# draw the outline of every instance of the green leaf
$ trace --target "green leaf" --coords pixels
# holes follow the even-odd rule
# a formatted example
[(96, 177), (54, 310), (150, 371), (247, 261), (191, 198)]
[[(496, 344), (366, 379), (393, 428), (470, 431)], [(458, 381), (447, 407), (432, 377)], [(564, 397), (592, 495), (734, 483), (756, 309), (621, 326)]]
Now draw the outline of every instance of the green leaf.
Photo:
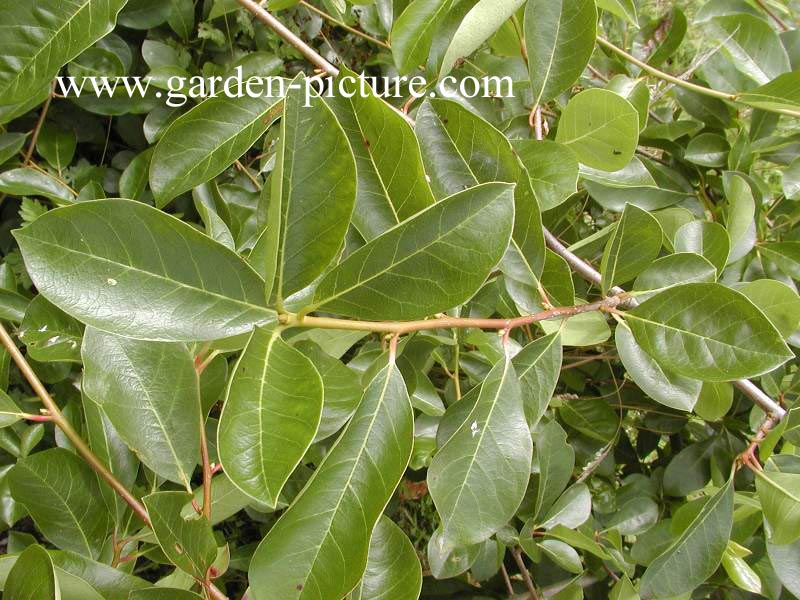
[(406, 75), (417, 67), (426, 63), (436, 30), (445, 18), (453, 3), (453, 0), (414, 0), (405, 9), (394, 23), (391, 33), (391, 49), (395, 64), (400, 75)]
[(633, 288), (637, 294), (636, 298), (642, 301), (652, 297), (653, 293), (642, 294), (641, 292), (658, 292), (668, 288), (688, 283), (699, 282), (712, 282), (716, 280), (717, 271), (716, 267), (701, 255), (687, 252), (682, 252), (663, 257), (655, 261), (643, 272), (636, 279)]
[(794, 71), (789, 73), (784, 73), (771, 81), (761, 86), (738, 95), (738, 100), (753, 107), (768, 110), (796, 110), (800, 105), (800, 71)]
[(576, 483), (566, 490), (544, 515), (536, 526), (537, 529), (549, 530), (561, 526), (571, 529), (575, 529), (587, 521), (591, 514), (592, 500), (588, 487), (583, 483)]
[(182, 506), (191, 500), (191, 494), (183, 492), (158, 492), (142, 498), (151, 521), (153, 530), (160, 547), (168, 559), (180, 569), (199, 580), (204, 580), (217, 555), (217, 547), (209, 521), (197, 514), (187, 517), (181, 515)]
[(481, 183), (500, 181), (517, 184), (514, 193), (515, 216), (513, 234), (513, 246), (503, 265), (506, 274), (522, 282), (529, 283), (537, 279), (541, 274), (545, 259), (545, 250), (540, 211), (531, 178), (526, 176), (507, 138), (494, 127), (456, 102), (443, 100), (425, 101), (419, 110), (416, 128), (432, 181), (432, 187), (437, 198), (445, 197)]
[(77, 144), (77, 137), (74, 131), (52, 122), (48, 122), (42, 127), (36, 146), (37, 152), (46, 159), (49, 164), (60, 173), (64, 169), (68, 167), (74, 157)]
[(601, 266), (603, 293), (607, 295), (614, 286), (631, 280), (649, 266), (658, 256), (661, 249), (663, 236), (660, 224), (651, 214), (631, 204), (627, 204), (604, 251)]
[(64, 449), (54, 448), (33, 454), (19, 461), (9, 474), (9, 482), (14, 499), (22, 503), (33, 518), (39, 531), (51, 542), (60, 548), (73, 551), (83, 556), (94, 559), (98, 557), (105, 542), (109, 519), (109, 515), (101, 496), (96, 475), (86, 463), (73, 453)]
[(679, 374), (705, 381), (728, 381), (756, 376), (772, 370), (793, 356), (782, 340), (780, 334), (761, 312), (742, 294), (717, 284), (695, 283), (675, 287), (662, 292), (626, 314), (626, 320), (638, 344), (664, 368)]
[(793, 161), (784, 171), (782, 177), (782, 188), (785, 198), (792, 200), (800, 200), (800, 158)]
[(418, 600), (422, 584), (422, 569), (414, 547), (404, 532), (386, 516), (382, 516), (372, 534), (366, 570), (363, 579), (350, 595), (351, 600), (384, 600), (390, 598), (394, 600)]
[(24, 413), (14, 401), (7, 393), (0, 391), (0, 428), (8, 427), (18, 422), (23, 419)]
[(788, 55), (777, 34), (765, 19), (745, 14), (736, 14), (716, 17), (710, 21), (709, 33), (712, 37), (724, 43), (722, 50), (729, 58), (734, 67), (761, 86), (791, 70)]
[(535, 451), (534, 460), (534, 475), (538, 466), (538, 480), (536, 484), (536, 497), (533, 518), (543, 517), (567, 486), (571, 478), (575, 463), (575, 453), (572, 447), (568, 444), (566, 434), (557, 421), (553, 420), (533, 434), (533, 439)]
[(23, 167), (3, 172), (0, 176), (0, 192), (13, 196), (37, 196), (46, 198), (58, 205), (65, 205), (74, 202), (75, 196), (67, 185), (52, 175), (30, 168)]
[(692, 591), (714, 573), (720, 564), (732, 529), (734, 501), (733, 481), (730, 480), (706, 502), (688, 526), (666, 551), (656, 558), (645, 571), (641, 581), (640, 594), (643, 599), (672, 597)]
[(265, 308), (264, 283), (237, 255), (187, 224), (142, 203), (120, 200), (100, 200), (49, 211), (27, 227), (13, 232), (25, 258), (27, 270), (39, 291), (58, 307), (86, 324), (125, 336), (166, 341), (192, 341), (218, 339), (243, 333), (274, 318), (274, 312)]
[(341, 89), (341, 94), (326, 98), (348, 138), (356, 161), (358, 180), (356, 206), (353, 216), (353, 224), (364, 239), (369, 241), (433, 204), (434, 200), (425, 176), (419, 144), (410, 124), (351, 71), (343, 68), (341, 76), (348, 78), (339, 80), (336, 87)]
[(250, 149), (280, 115), (282, 104), (278, 88), (256, 97), (229, 98), (223, 94), (207, 99), (174, 121), (163, 134), (154, 152), (150, 169), (150, 184), (159, 207), (163, 207), (177, 196), (216, 177)]
[(725, 138), (720, 135), (709, 133), (705, 133), (693, 138), (689, 143), (684, 154), (685, 160), (698, 165), (712, 168), (717, 167), (724, 167), (727, 163), (728, 155), (731, 149), (729, 144)]
[(639, 116), (639, 127), (642, 131), (647, 125), (649, 117), (650, 101), (650, 89), (644, 79), (633, 79), (625, 75), (617, 75), (610, 80), (607, 88), (629, 101), (636, 110)]
[(25, 343), (28, 354), (35, 360), (42, 362), (59, 361), (80, 362), (80, 348), (83, 332), (83, 328), (80, 323), (53, 305), (44, 296), (38, 295), (29, 304), (19, 330), (18, 336)]
[(523, 401), (523, 406), (528, 424), (532, 427), (537, 424), (548, 407), (559, 378), (563, 355), (560, 336), (557, 332), (540, 338), (527, 345), (513, 357), (512, 361), (520, 383)]
[(784, 473), (774, 470), (767, 469), (756, 473), (756, 487), (765, 517), (772, 528), (771, 544), (780, 545), (791, 544), (800, 539), (800, 475), (793, 473)]
[(52, 560), (46, 550), (35, 543), (24, 550), (20, 555), (10, 572), (5, 584), (3, 598), (7, 600), (60, 600), (61, 596)]
[(512, 144), (515, 151), (526, 170), (531, 186), (542, 211), (547, 211), (560, 205), (577, 192), (577, 184), (579, 173), (579, 164), (573, 151), (564, 146), (548, 140), (514, 140)]
[(658, 67), (663, 64), (676, 53), (686, 36), (688, 23), (685, 14), (680, 8), (676, 6), (671, 11), (669, 17), (670, 28), (666, 36), (660, 44), (647, 60), (648, 64), (654, 67)]
[(449, 579), (457, 576), (467, 571), (478, 559), (483, 545), (481, 544), (465, 547), (460, 547), (449, 551), (444, 549), (440, 541), (441, 527), (434, 531), (427, 545), (427, 556), (432, 575), (437, 579)]
[(613, 440), (617, 433), (619, 426), (619, 420), (615, 411), (604, 400), (589, 398), (576, 398), (563, 403), (559, 410), (559, 415), (570, 426), (591, 438), (607, 444)]
[(610, 592), (610, 600), (639, 600), (639, 596), (630, 580), (627, 576), (624, 576), (618, 580)]
[(253, 600), (274, 600), (342, 597), (354, 588), (364, 573), (373, 529), (405, 470), (411, 455), (413, 440), (413, 414), (402, 377), (394, 366), (390, 365), (380, 372), (370, 384), (355, 415), (296, 500), (272, 528), (257, 549), (250, 566), (249, 577)]
[(623, 324), (619, 324), (615, 332), (615, 340), (620, 358), (629, 376), (645, 393), (658, 403), (678, 410), (692, 411), (696, 404), (703, 385), (701, 381), (682, 376), (665, 370), (639, 346), (630, 330)]
[(440, 79), (449, 74), (460, 59), (469, 57), (476, 50), (493, 34), (523, 5), (525, 0), (479, 0), (466, 15), (456, 31), (444, 56), (439, 76)]
[(762, 585), (760, 577), (758, 575), (743, 558), (733, 555), (730, 551), (726, 550), (722, 560), (722, 565), (733, 583), (738, 587), (749, 592), (760, 595), (762, 592)]
[(23, 133), (2, 133), (0, 136), (0, 165), (8, 161), (21, 151), (25, 144), (27, 137), (27, 135)]
[(271, 176), (272, 187), (269, 197), (269, 226), (265, 232), (270, 264), (262, 270), (278, 306), (282, 306), (284, 299), (307, 286), (325, 270), (342, 246), (356, 199), (356, 165), (346, 136), (330, 108), (319, 98), (312, 99), (309, 106), (305, 106), (303, 79), (293, 82), (297, 89), (287, 93), (281, 127), (276, 167)]
[(189, 591), (184, 590), (159, 587), (155, 587), (135, 591), (131, 593), (128, 600), (201, 600), (201, 596)]
[(787, 590), (796, 597), (800, 594), (800, 541), (794, 543), (789, 545), (776, 545), (767, 541), (766, 548), (770, 563), (780, 581)]
[(763, 256), (777, 265), (779, 269), (794, 279), (800, 280), (800, 241), (786, 241), (784, 242), (776, 242), (763, 244), (758, 246), (758, 250)]
[(355, 252), (323, 277), (314, 294), (313, 309), (364, 319), (409, 320), (435, 314), (466, 302), (477, 292), (492, 269), (496, 267), (507, 247), (513, 221), (512, 186), (497, 183), (482, 185), (447, 198), (390, 230)]
[(605, 10), (627, 21), (633, 26), (638, 27), (638, 19), (636, 5), (634, 4), (634, 0), (596, 0), (598, 8)]
[(531, 84), (533, 91), (533, 106), (546, 103), (570, 88), (579, 78), (588, 64), (595, 47), (597, 31), (597, 11), (594, 0), (529, 0), (525, 12), (524, 30)]
[(696, 414), (706, 421), (717, 421), (724, 417), (730, 409), (733, 403), (733, 388), (731, 384), (723, 383), (705, 382), (702, 386), (697, 402), (694, 408)]
[[(128, 489), (133, 488), (139, 468), (139, 462), (133, 452), (124, 442), (98, 404), (88, 397), (84, 389), (84, 394), (82, 403), (86, 425), (86, 432), (89, 444), (93, 452), (113, 475)], [(101, 480), (100, 485), (100, 491), (110, 514), (114, 517), (117, 529), (129, 507), (110, 486)]]
[(273, 507), (277, 504), (281, 490), (315, 438), (320, 420), (323, 403), (323, 384), (319, 374), (310, 360), (280, 338), (280, 330), (255, 329), (232, 375), (219, 425), (218, 442), (220, 460), (225, 472), (234, 484), (254, 499)]
[(599, 89), (589, 89), (578, 94), (571, 99), (562, 114), (555, 140), (573, 150), (581, 163), (589, 167), (606, 171), (617, 171), (623, 169), (632, 159), (638, 142), (639, 118), (637, 111), (628, 101), (612, 91)]
[(339, 360), (324, 352), (316, 343), (306, 340), (302, 340), (293, 346), (310, 359), (322, 379), (324, 395), (322, 414), (315, 441), (326, 439), (341, 429), (354, 413), (361, 399), (363, 391), (358, 375)]
[(88, 396), (98, 404), (120, 436), (137, 454), (144, 464), (160, 476), (183, 485), (187, 490), (191, 489), (190, 478), (199, 458), (201, 417), (198, 381), (192, 355), (183, 343), (144, 342), (116, 336), (89, 327), (85, 333), (82, 351), (85, 372), (82, 386)]
[(783, 282), (767, 279), (741, 283), (732, 287), (749, 298), (752, 303), (759, 307), (778, 330), (784, 338), (788, 338), (797, 331), (800, 326), (800, 297), (796, 291)]
[(663, 485), (665, 494), (678, 497), (687, 496), (705, 487), (711, 478), (710, 460), (715, 440), (710, 438), (703, 441), (689, 445), (676, 454), (667, 466), (664, 475)]
[(721, 274), (727, 263), (730, 253), (730, 239), (726, 230), (719, 223), (706, 221), (693, 221), (680, 227), (675, 234), (674, 243), (675, 251), (679, 253), (688, 252), (699, 254), (704, 257), (716, 267), (717, 272)]
[(0, 55), (4, 56), (0, 69), (0, 105), (16, 104), (25, 101), (53, 79), (62, 67), (113, 29), (117, 16), (127, 0), (43, 0), (34, 4), (4, 4), (0, 11), (0, 20), (4, 25), (4, 33), (0, 47)]
[[(528, 483), (532, 453), (532, 442), (523, 409), (519, 380), (509, 356), (497, 363), (485, 380), (475, 406), (460, 427), (434, 457), (428, 470), (428, 484), (432, 498), (442, 519), (442, 530), (439, 542), (443, 549), (468, 546), (482, 542), (498, 531), (514, 514), (522, 501)], [(493, 473), (503, 472), (502, 480), (496, 478)], [(484, 490), (481, 494), (474, 494), (476, 489)]]

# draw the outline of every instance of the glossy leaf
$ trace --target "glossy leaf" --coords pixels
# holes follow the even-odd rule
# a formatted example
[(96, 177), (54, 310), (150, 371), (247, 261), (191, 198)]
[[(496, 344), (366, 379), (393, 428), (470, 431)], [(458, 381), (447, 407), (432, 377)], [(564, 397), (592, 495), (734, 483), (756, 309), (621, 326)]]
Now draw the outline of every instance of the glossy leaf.
[(142, 462), (159, 475), (190, 489), (191, 475), (199, 458), (201, 417), (198, 380), (192, 356), (185, 345), (179, 343), (145, 342), (124, 338), (89, 328), (85, 334), (82, 352), (85, 368), (83, 387), (87, 395), (98, 404), (122, 439), (137, 453)]
[(411, 454), (413, 439), (413, 415), (402, 377), (395, 367), (387, 366), (373, 379), (350, 423), (295, 501), (268, 533), (254, 554), (249, 573), (252, 597), (256, 600), (272, 600), (341, 597), (357, 586), (366, 568), (370, 541), (374, 527), (407, 466)]
[(442, 61), (442, 67), (439, 74), (440, 79), (451, 72), (459, 59), (466, 58), (476, 50), (509, 18), (524, 4), (524, 0), (479, 0), (466, 15), (456, 31)]
[(643, 599), (671, 597), (690, 592), (706, 580), (719, 566), (729, 539), (733, 521), (733, 482), (729, 481), (709, 499), (683, 532), (668, 549), (652, 562), (643, 575), (640, 588), (640, 594)]
[[(363, 318), (407, 320), (431, 315), (466, 301), (478, 290), (491, 270), (499, 263), (509, 241), (513, 218), (512, 187), (504, 184), (486, 184), (453, 195), (385, 233), (351, 255), (322, 278), (315, 292), (313, 306), (317, 309), (348, 316)], [(447, 287), (430, 283), (447, 281)]]
[(275, 313), (265, 308), (264, 283), (238, 256), (185, 223), (138, 202), (118, 200), (101, 200), (50, 211), (25, 228), (15, 231), (30, 275), (40, 292), (58, 307), (85, 323), (114, 333), (143, 339), (192, 341), (222, 338), (249, 331), (254, 325), (272, 320)]
[(323, 402), (323, 384), (319, 374), (311, 361), (280, 338), (280, 331), (257, 328), (252, 335), (232, 375), (219, 425), (218, 444), (221, 462), (225, 472), (234, 484), (255, 500), (276, 507), (281, 490), (315, 438), (320, 421)]
[(22, 102), (48, 84), (63, 66), (113, 29), (118, 14), (127, 0), (46, 0), (35, 4), (4, 4), (0, 10), (0, 20), (4, 25), (5, 32), (0, 45), (0, 54), (3, 58), (0, 68), (0, 104), (7, 105)]
[(765, 517), (772, 527), (772, 535), (769, 542), (776, 545), (790, 544), (800, 539), (800, 474), (790, 473), (785, 473), (769, 469), (756, 473), (756, 487)]
[(163, 552), (172, 563), (185, 572), (200, 580), (204, 580), (217, 555), (217, 548), (209, 522), (202, 516), (195, 514), (190, 517), (181, 516), (181, 510), (184, 504), (191, 499), (191, 495), (183, 492), (158, 492), (145, 497), (143, 500), (152, 524), (153, 531)]
[(97, 558), (105, 541), (109, 519), (109, 515), (99, 491), (98, 481), (92, 469), (73, 453), (65, 449), (56, 448), (38, 452), (18, 462), (9, 475), (9, 481), (13, 497), (24, 505), (33, 518), (38, 528), (48, 540), (60, 548), (73, 551), (88, 558)]
[(703, 385), (701, 381), (682, 376), (665, 370), (639, 346), (628, 328), (624, 325), (618, 325), (615, 334), (615, 340), (619, 354), (629, 376), (645, 393), (657, 402), (678, 410), (691, 411), (697, 402)]
[(529, 0), (526, 7), (524, 26), (531, 85), (533, 89), (533, 104), (538, 105), (549, 101), (570, 88), (579, 78), (586, 67), (594, 50), (597, 31), (597, 11), (594, 0)]
[(250, 149), (280, 115), (282, 105), (277, 84), (273, 94), (268, 93), (258, 97), (228, 98), (223, 94), (206, 100), (174, 121), (164, 133), (155, 149), (150, 168), (150, 184), (156, 198), (158, 206), (163, 207), (177, 196), (216, 177)]
[(426, 162), (430, 167), (431, 185), (437, 197), (442, 198), (478, 184), (501, 181), (517, 184), (514, 193), (514, 206), (515, 212), (512, 248), (504, 261), (503, 268), (510, 277), (528, 283), (540, 277), (545, 258), (545, 246), (543, 237), (540, 210), (534, 192), (536, 188), (531, 177), (527, 177), (507, 139), (492, 125), (453, 101), (434, 100), (425, 102), (419, 110), (416, 128)]
[(615, 285), (629, 281), (639, 274), (657, 258), (662, 246), (662, 231), (658, 221), (647, 212), (628, 203), (605, 249), (601, 263), (602, 289), (607, 294)]
[(80, 358), (80, 348), (83, 332), (83, 328), (79, 322), (53, 305), (43, 296), (39, 295), (34, 298), (28, 306), (18, 334), (25, 344), (28, 354), (34, 359), (42, 362), (55, 361), (63, 361), (78, 362)]
[(405, 533), (386, 516), (382, 516), (372, 534), (366, 570), (362, 580), (351, 594), (352, 600), (418, 600), (422, 584), (422, 570), (414, 548)]
[(281, 127), (276, 168), (271, 177), (269, 220), (265, 242), (272, 262), (259, 271), (265, 273), (267, 284), (279, 305), (289, 296), (307, 286), (322, 273), (341, 248), (356, 199), (356, 165), (347, 139), (330, 108), (319, 98), (314, 98), (306, 107), (301, 80), (295, 80), (296, 90), (290, 90), (286, 98)]
[(5, 584), (3, 597), (7, 600), (60, 600), (60, 591), (52, 561), (46, 550), (41, 546), (34, 544), (26, 549), (19, 557), (10, 572)]
[[(527, 485), (532, 454), (532, 441), (524, 416), (519, 380), (510, 359), (506, 357), (497, 363), (484, 382), (475, 406), (465, 421), (433, 459), (428, 471), (428, 483), (431, 495), (442, 518), (442, 530), (439, 544), (444, 549), (474, 545), (487, 539), (503, 526), (519, 507)], [(482, 489), (483, 494), (475, 495), (471, 490)], [(493, 475), (503, 473), (502, 480)]]
[(453, 2), (449, 0), (415, 0), (407, 6), (394, 23), (391, 34), (391, 49), (395, 64), (400, 74), (404, 75), (414, 70), (418, 65), (424, 65), (428, 57), (436, 29), (444, 19)]
[(579, 165), (574, 152), (564, 146), (548, 140), (537, 141), (531, 140), (514, 140), (513, 148), (526, 170), (531, 186), (540, 206), (542, 211), (550, 210), (561, 204), (577, 191), (577, 183), (579, 172)]
[[(355, 158), (358, 177), (356, 206), (353, 216), (354, 225), (364, 239), (369, 241), (433, 204), (434, 200), (425, 176), (418, 142), (409, 123), (388, 104), (376, 96), (368, 84), (359, 81), (352, 71), (344, 70), (343, 75), (349, 77), (340, 83), (342, 94), (326, 98), (348, 138)], [(362, 86), (366, 94), (361, 93)]]
[(589, 89), (573, 97), (562, 114), (555, 140), (573, 150), (581, 163), (589, 167), (606, 171), (617, 171), (625, 167), (632, 158), (638, 141), (639, 117), (635, 108), (626, 100), (614, 92), (598, 89)]
[(739, 293), (716, 284), (697, 283), (675, 287), (662, 292), (626, 314), (626, 320), (638, 344), (664, 368), (682, 375), (706, 381), (726, 381), (754, 376), (772, 370), (793, 356), (782, 341), (779, 333), (759, 309)]

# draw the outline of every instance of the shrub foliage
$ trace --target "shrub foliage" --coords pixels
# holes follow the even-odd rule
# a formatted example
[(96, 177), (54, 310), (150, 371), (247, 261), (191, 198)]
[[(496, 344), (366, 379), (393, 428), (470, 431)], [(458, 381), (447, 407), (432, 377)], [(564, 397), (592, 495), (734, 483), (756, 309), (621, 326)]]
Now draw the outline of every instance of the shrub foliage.
[[(6, 600), (193, 600), (415, 600), (419, 598), (788, 598), (800, 596), (800, 375), (794, 353), (800, 345), (800, 139), (800, 41), (795, 0), (710, 0), (703, 5), (625, 0), (371, 0), (151, 0), (0, 0), (0, 212), (0, 341), (0, 519), (3, 529), (0, 586)], [(211, 82), (235, 74), (291, 80), (285, 93), (238, 97), (207, 93), (181, 104), (175, 80)], [(146, 94), (75, 92), (56, 85), (57, 77), (148, 77)], [(361, 86), (355, 75), (425, 77), (424, 94), (385, 98), (381, 84)], [(468, 97), (470, 78), (504, 78), (513, 94)], [(305, 98), (304, 82), (321, 79), (326, 93)]]

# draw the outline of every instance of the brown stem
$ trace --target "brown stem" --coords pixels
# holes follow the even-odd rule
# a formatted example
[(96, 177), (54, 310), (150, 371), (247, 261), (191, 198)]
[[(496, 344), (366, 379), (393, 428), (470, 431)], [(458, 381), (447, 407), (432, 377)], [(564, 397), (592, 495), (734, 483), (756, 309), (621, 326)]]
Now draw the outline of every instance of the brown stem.
[(295, 314), (283, 315), (282, 323), (288, 327), (298, 327), (388, 333), (398, 336), (415, 332), (439, 329), (468, 328), (498, 330), (510, 330), (542, 321), (568, 317), (591, 312), (611, 310), (625, 301), (625, 297), (613, 296), (596, 302), (583, 305), (556, 308), (512, 319), (506, 319), (443, 317), (424, 320), (403, 322), (381, 322), (350, 320), (334, 318), (303, 316)]
[(780, 18), (780, 16), (771, 9), (764, 0), (755, 0), (756, 4), (772, 19), (783, 32), (789, 31), (791, 29), (789, 25)]
[(131, 508), (136, 515), (147, 525), (151, 525), (146, 509), (106, 467), (92, 451), (61, 412), (58, 406), (18, 348), (4, 326), (0, 322), (0, 341), (10, 354), (19, 369), (47, 410), (53, 423), (59, 428), (70, 441), (78, 453), (89, 465)]
[(200, 444), (203, 479), (203, 499), (202, 514), (210, 523), (211, 519), (212, 499), (211, 501), (212, 479), (213, 475), (209, 456), (207, 436), (206, 432), (204, 415), (201, 414), (200, 425)]
[(346, 30), (351, 33), (369, 41), (384, 48), (389, 49), (391, 48), (390, 44), (382, 40), (378, 39), (350, 26), (307, 2), (304, 0), (300, 0), (299, 4), (303, 6), (303, 7), (335, 25)]
[[(70, 441), (77, 452), (98, 475), (130, 506), (132, 510), (148, 527), (153, 528), (145, 508), (133, 494), (113, 475), (92, 451), (64, 416), (55, 402), (14, 342), (4, 325), (0, 322), (0, 341), (10, 354), (20, 371), (31, 386), (48, 411), (51, 419)], [(208, 584), (207, 589), (210, 596), (215, 600), (228, 600), (226, 596), (212, 584)]]
[[(598, 36), (596, 41), (602, 46), (651, 75), (672, 84), (703, 95), (732, 102), (740, 102), (738, 95), (726, 93), (686, 81), (680, 78), (660, 70), (638, 59), (629, 53), (613, 44), (605, 38)], [(800, 111), (790, 109), (772, 108), (765, 108), (767, 111), (794, 117), (800, 117)]]
[(54, 81), (51, 91), (44, 104), (37, 122), (32, 134), (28, 149), (24, 158), (24, 165), (28, 165), (31, 161), (32, 156), (42, 128), (54, 96), (55, 84)]
[(514, 547), (511, 551), (517, 565), (532, 599), (535, 600), (541, 600), (532, 579), (529, 571), (522, 557), (521, 551), (518, 547)]
[(507, 570), (504, 564), (500, 565), (502, 575), (509, 595), (509, 597), (513, 597), (514, 593), (513, 587)]
[(311, 47), (295, 34), (257, 2), (253, 0), (237, 0), (237, 2), (256, 17), (260, 21), (278, 34), (281, 38), (299, 51), (306, 59), (324, 72), (334, 77), (338, 76), (339, 70), (325, 59)]

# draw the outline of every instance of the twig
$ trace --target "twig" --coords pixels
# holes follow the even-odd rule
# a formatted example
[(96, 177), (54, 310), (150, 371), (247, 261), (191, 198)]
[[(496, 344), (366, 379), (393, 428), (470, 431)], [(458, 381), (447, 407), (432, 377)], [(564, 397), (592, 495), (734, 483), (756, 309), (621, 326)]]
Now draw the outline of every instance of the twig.
[(541, 600), (541, 599), (532, 580), (530, 573), (521, 555), (521, 550), (517, 547), (511, 548), (512, 556), (513, 556), (517, 564), (524, 581), (532, 599), (535, 600)]
[(513, 597), (514, 593), (513, 587), (507, 570), (506, 569), (504, 564), (501, 564), (500, 567), (503, 578), (509, 595), (509, 597)]
[(327, 74), (334, 77), (338, 76), (339, 70), (324, 58), (289, 29), (281, 22), (259, 4), (253, 0), (237, 0), (237, 2), (251, 13), (260, 21), (278, 34), (283, 39), (297, 50), (310, 62)]
[(312, 5), (304, 0), (300, 0), (298, 3), (308, 10), (318, 15), (322, 18), (349, 32), (384, 48), (389, 49), (391, 48), (390, 44), (382, 40), (376, 38), (368, 34), (348, 25), (316, 7)]
[(58, 406), (20, 351), (4, 326), (0, 323), (0, 341), (10, 354), (19, 369), (47, 410), (52, 421), (64, 434), (74, 447), (78, 453), (89, 465), (131, 508), (136, 515), (146, 524), (150, 527), (150, 521), (145, 508), (106, 467), (92, 451), (63, 415)]
[[(152, 529), (152, 524), (145, 508), (133, 494), (113, 475), (93, 452), (65, 417), (30, 365), (17, 347), (6, 328), (0, 322), (0, 341), (9, 353), (19, 369), (47, 410), (53, 422), (71, 442), (76, 451), (98, 475), (129, 505), (132, 510), (146, 525)], [(203, 584), (213, 600), (229, 600), (213, 583)]]
[[(325, 72), (333, 76), (338, 75), (338, 70), (257, 3), (252, 0), (236, 0), (244, 7), (252, 13), (263, 23), (272, 29), (288, 43), (298, 49), (307, 59)], [(593, 283), (600, 284), (601, 276), (593, 267), (567, 250), (550, 232), (545, 229), (545, 235), (548, 247), (565, 259), (580, 276)], [(653, 68), (618, 48), (603, 38), (598, 37), (598, 41), (611, 50), (617, 52), (626, 59), (630, 57), (631, 61), (653, 75), (689, 89), (697, 88), (702, 93), (708, 91), (727, 98), (729, 95), (689, 83)], [(755, 403), (768, 413), (783, 418), (785, 411), (749, 381), (743, 380), (734, 384)], [(617, 294), (623, 291), (619, 288), (612, 288), (612, 293)]]
[(780, 18), (780, 16), (771, 9), (764, 0), (755, 0), (756, 4), (772, 19), (783, 32), (789, 31), (791, 28), (787, 23)]
[[(654, 67), (639, 59), (613, 44), (605, 38), (598, 36), (597, 40), (600, 45), (608, 49), (651, 75), (680, 87), (706, 96), (728, 101), (733, 102), (739, 102), (739, 95), (726, 93), (686, 81), (678, 77), (669, 74)], [(774, 108), (763, 108), (767, 111), (794, 117), (800, 117), (800, 111), (790, 109)]]
[(335, 318), (303, 316), (295, 314), (281, 315), (281, 322), (288, 327), (300, 327), (387, 333), (397, 336), (425, 330), (465, 328), (499, 330), (507, 331), (542, 321), (569, 317), (591, 312), (609, 311), (623, 304), (627, 298), (620, 296), (613, 296), (593, 303), (568, 307), (560, 307), (512, 319), (496, 319), (445, 317), (417, 321), (397, 322), (389, 321), (385, 322), (349, 320)]
[(200, 441), (201, 459), (203, 478), (203, 498), (202, 515), (211, 523), (212, 498), (211, 494), (212, 488), (212, 481), (213, 473), (209, 458), (208, 443), (205, 425), (205, 416), (201, 412), (200, 423)]
[(28, 165), (31, 161), (32, 156), (47, 115), (54, 96), (55, 82), (53, 82), (50, 95), (47, 98), (43, 106), (35, 127), (33, 131), (29, 146), (24, 158), (24, 165)]

